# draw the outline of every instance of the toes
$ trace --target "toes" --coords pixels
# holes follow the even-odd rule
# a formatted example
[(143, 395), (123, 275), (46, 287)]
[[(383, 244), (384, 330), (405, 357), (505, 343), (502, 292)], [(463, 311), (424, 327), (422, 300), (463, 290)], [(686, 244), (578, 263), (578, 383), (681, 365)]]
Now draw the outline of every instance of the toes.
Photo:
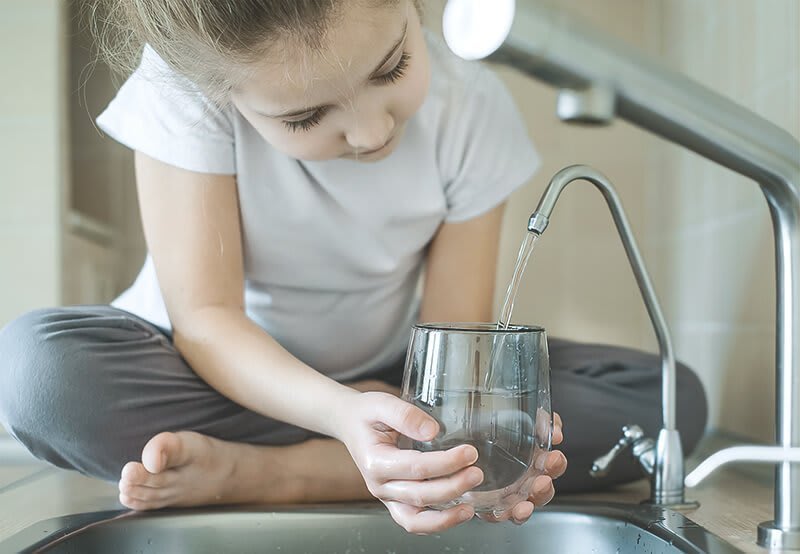
[[(155, 509), (164, 506), (171, 495), (171, 488), (164, 486), (166, 483), (164, 475), (151, 475), (141, 464), (134, 462), (129, 462), (122, 470), (121, 478), (118, 484), (120, 502), (127, 507), (138, 510)], [(153, 480), (159, 480), (161, 486), (155, 484)]]
[(122, 469), (120, 477), (120, 487), (123, 483), (131, 485), (143, 485), (147, 483), (150, 474), (141, 463), (135, 462), (128, 462)]
[(187, 506), (204, 504), (215, 501), (219, 501), (233, 472), (231, 460), (214, 458), (215, 440), (192, 431), (160, 433), (149, 440), (143, 449), (141, 463), (131, 462), (123, 467), (119, 484), (119, 500), (125, 506), (134, 510), (152, 510), (172, 506)]
[(160, 473), (167, 469), (184, 465), (189, 462), (187, 449), (184, 446), (184, 438), (177, 433), (167, 432), (162, 432), (150, 439), (145, 446), (142, 453), (142, 463), (149, 473), (156, 474)]
[[(169, 503), (166, 499), (160, 498), (138, 498), (121, 492), (119, 495), (119, 500), (122, 505), (130, 509), (137, 511), (143, 511), (160, 509), (168, 505)], [(140, 491), (132, 491), (135, 492), (142, 492)]]
[(170, 489), (165, 489), (142, 486), (132, 485), (125, 483), (120, 483), (119, 489), (120, 495), (132, 499), (143, 502), (154, 503), (164, 502), (173, 495)]
[(129, 462), (122, 468), (119, 484), (121, 491), (123, 486), (165, 487), (168, 483), (168, 478), (166, 473), (155, 474), (149, 473), (142, 463), (134, 462)]

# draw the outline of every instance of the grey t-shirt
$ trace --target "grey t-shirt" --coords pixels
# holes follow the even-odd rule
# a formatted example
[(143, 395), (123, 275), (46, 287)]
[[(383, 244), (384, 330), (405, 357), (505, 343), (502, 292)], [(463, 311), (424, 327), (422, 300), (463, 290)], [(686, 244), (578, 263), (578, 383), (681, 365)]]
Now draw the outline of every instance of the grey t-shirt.
[[(233, 106), (216, 110), (204, 96), (174, 74), (152, 49), (146, 48), (142, 62), (97, 121), (99, 127), (119, 142), (158, 160), (192, 171), (236, 175), (242, 223), (246, 313), (294, 355), (319, 371), (337, 379), (349, 379), (394, 362), (403, 354), (419, 309), (418, 285), (427, 245), (443, 222), (466, 221), (495, 207), (531, 177), (540, 163), (513, 100), (499, 79), (487, 67), (455, 58), (437, 37), (427, 36), (431, 60), (431, 87), (419, 112), (413, 116), (393, 154), (374, 164), (341, 159), (306, 163), (274, 150)], [(150, 256), (136, 280), (113, 304), (165, 328), (171, 327)]]

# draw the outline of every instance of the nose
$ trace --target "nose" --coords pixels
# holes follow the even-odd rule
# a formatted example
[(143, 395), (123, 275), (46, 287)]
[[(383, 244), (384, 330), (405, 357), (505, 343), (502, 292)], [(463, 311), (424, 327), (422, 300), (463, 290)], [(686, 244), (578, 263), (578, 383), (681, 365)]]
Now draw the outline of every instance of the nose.
[(379, 113), (366, 114), (356, 112), (352, 125), (345, 134), (345, 138), (349, 145), (357, 152), (366, 152), (380, 149), (389, 141), (395, 128), (395, 121), (391, 114), (382, 109)]

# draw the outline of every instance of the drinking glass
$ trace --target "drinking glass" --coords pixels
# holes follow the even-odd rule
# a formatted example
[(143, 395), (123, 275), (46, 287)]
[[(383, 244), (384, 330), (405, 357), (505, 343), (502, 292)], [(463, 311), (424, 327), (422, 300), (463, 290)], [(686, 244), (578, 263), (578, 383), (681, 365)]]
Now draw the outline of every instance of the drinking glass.
[(543, 473), (544, 457), (551, 447), (552, 429), (547, 342), (545, 331), (542, 327), (513, 325), (503, 328), (487, 323), (436, 323), (414, 325), (408, 348), (403, 379), (402, 398), (425, 411), (438, 421), (441, 430), (433, 440), (424, 442), (402, 437), (399, 447), (425, 451), (445, 450), (461, 444), (472, 444), (478, 451), (477, 465), (483, 472), (485, 478), (479, 486), (447, 504), (430, 506), (435, 509), (444, 509), (463, 503), (472, 505), (477, 513), (492, 513), (496, 516), (528, 498), (534, 478)]

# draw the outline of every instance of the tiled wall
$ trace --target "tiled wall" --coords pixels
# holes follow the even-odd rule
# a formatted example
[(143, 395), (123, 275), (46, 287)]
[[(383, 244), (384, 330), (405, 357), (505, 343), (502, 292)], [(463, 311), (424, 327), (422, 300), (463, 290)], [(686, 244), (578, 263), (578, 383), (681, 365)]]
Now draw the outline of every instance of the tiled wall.
[[(774, 439), (774, 345), (775, 305), (773, 240), (767, 205), (756, 183), (679, 148), (659, 143), (653, 151), (652, 177), (643, 206), (647, 221), (648, 252), (657, 263), (656, 276), (680, 356), (698, 370), (707, 386), (711, 402), (711, 424), (726, 431), (763, 440)], [(658, 49), (666, 63), (784, 128), (796, 138), (800, 136), (800, 4), (795, 0), (702, 0), (673, 0), (647, 3), (646, 25), (652, 46)]]
[[(774, 270), (772, 237), (766, 204), (756, 184), (689, 152), (619, 121), (609, 128), (579, 129), (564, 125), (555, 118), (555, 91), (501, 68), (545, 162), (542, 171), (510, 200), (506, 215), (495, 305), (499, 305), (512, 270), (525, 225), (549, 178), (561, 167), (575, 163), (593, 164), (613, 181), (620, 194), (672, 332), (677, 355), (701, 375), (710, 400), (710, 428), (769, 442), (774, 438)], [(800, 138), (800, 4), (795, 0), (593, 0), (558, 0), (557, 5), (752, 110)], [(587, 185), (575, 183), (568, 188), (557, 207), (550, 227), (536, 247), (516, 304), (515, 321), (543, 324), (554, 335), (634, 346), (654, 351), (658, 348), (611, 219), (598, 194)], [(435, 28), (444, 2), (428, 2), (430, 24)]]
[[(592, 342), (600, 342), (655, 349), (655, 340), (645, 326), (647, 316), (609, 211), (599, 192), (587, 183), (574, 183), (565, 190), (554, 212), (548, 229), (536, 246), (520, 296), (517, 321), (543, 324), (551, 335)], [(498, 69), (509, 85), (528, 124), (530, 134), (543, 158), (543, 166), (530, 185), (513, 196), (507, 208), (496, 292), (496, 304), (500, 303), (514, 266), (519, 242), (526, 231), (527, 220), (552, 176), (563, 167), (578, 163), (593, 166), (606, 175), (617, 188), (634, 232), (639, 236), (643, 232), (644, 218), (638, 207), (642, 202), (647, 175), (648, 147), (653, 140), (629, 124), (618, 120), (608, 127), (578, 127), (562, 124), (555, 115), (556, 90), (506, 69)], [(643, 3), (638, 0), (606, 0), (602, 9), (589, 9), (583, 0), (559, 1), (559, 7), (581, 17), (586, 21), (629, 43), (642, 46), (646, 44), (646, 31), (639, 23), (644, 17)]]
[(54, 0), (4, 0), (0, 7), (0, 154), (0, 326), (23, 311), (36, 307), (56, 304), (60, 301), (61, 265), (61, 247), (60, 242), (62, 194), (65, 190), (67, 146), (64, 101), (66, 87), (62, 1)]
[[(657, 344), (644, 325), (647, 317), (610, 214), (598, 191), (586, 183), (576, 183), (567, 188), (560, 200), (547, 231), (537, 244), (519, 291), (514, 313), (514, 321), (543, 325), (553, 336), (655, 349)], [(555, 116), (556, 90), (499, 66), (496, 70), (508, 85), (528, 125), (529, 133), (542, 157), (543, 165), (530, 184), (513, 194), (506, 208), (494, 305), (499, 306), (512, 273), (520, 243), (524, 236), (528, 219), (550, 179), (560, 168), (577, 163), (592, 165), (608, 176), (617, 188), (634, 231), (640, 236), (644, 231), (644, 217), (639, 207), (643, 202), (648, 159), (648, 145), (654, 140), (621, 120), (608, 127), (580, 128), (565, 125)], [(647, 44), (646, 30), (642, 24), (646, 10), (641, 0), (605, 0), (590, 4), (581, 0), (559, 1), (559, 7), (579, 15), (587, 21), (628, 42), (643, 47)], [(437, 29), (444, 1), (426, 2), (429, 26)]]

